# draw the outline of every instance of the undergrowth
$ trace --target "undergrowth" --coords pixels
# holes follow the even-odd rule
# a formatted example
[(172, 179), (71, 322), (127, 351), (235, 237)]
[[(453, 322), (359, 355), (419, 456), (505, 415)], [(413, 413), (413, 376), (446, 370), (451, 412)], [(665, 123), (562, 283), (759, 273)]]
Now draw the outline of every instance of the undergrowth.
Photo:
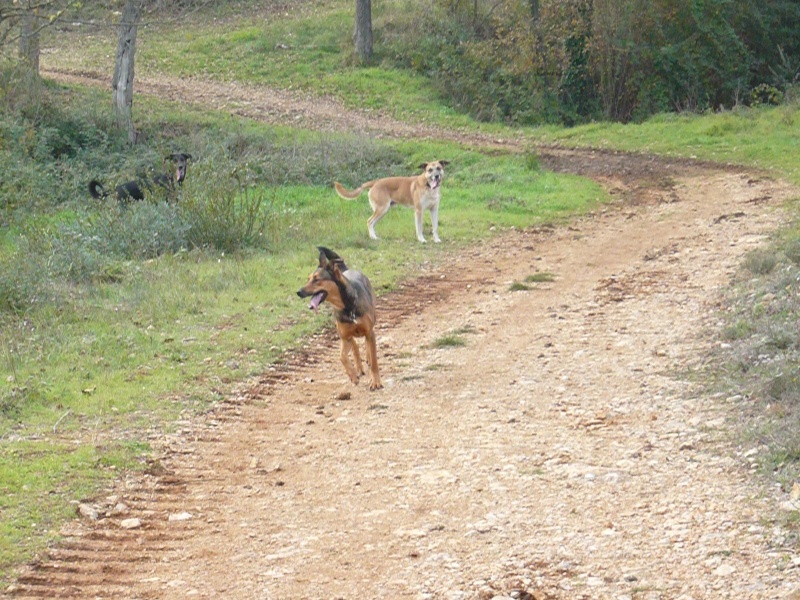
[[(769, 482), (776, 481), (787, 495), (800, 476), (800, 349), (800, 226), (797, 222), (767, 247), (753, 251), (744, 260), (727, 303), (720, 350), (715, 353), (715, 385), (737, 404), (743, 418), (738, 423), (743, 445), (756, 449), (761, 471)], [(795, 526), (793, 534), (796, 543), (800, 543), (800, 531)]]

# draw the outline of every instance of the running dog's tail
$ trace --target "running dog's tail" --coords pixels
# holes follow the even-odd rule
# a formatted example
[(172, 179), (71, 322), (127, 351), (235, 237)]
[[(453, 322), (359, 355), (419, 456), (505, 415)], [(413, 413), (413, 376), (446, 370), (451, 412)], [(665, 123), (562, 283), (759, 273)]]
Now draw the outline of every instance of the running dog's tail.
[(334, 186), (336, 191), (339, 196), (345, 199), (354, 199), (358, 197), (363, 191), (372, 188), (376, 181), (372, 180), (362, 184), (359, 188), (351, 191), (347, 190), (338, 182), (334, 182)]
[(100, 199), (108, 197), (110, 192), (106, 192), (100, 182), (96, 180), (89, 181), (89, 192), (92, 197), (96, 199)]

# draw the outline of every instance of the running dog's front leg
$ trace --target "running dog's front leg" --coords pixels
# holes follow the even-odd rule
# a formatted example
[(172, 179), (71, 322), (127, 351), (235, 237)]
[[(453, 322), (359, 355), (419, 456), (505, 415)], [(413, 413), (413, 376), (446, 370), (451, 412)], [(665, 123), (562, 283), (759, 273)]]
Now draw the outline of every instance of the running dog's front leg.
[(358, 384), (359, 378), (350, 360), (349, 355), (350, 350), (355, 344), (353, 340), (342, 338), (341, 343), (341, 353), (340, 355), (341, 361), (352, 383)]
[(371, 380), (369, 389), (373, 391), (383, 387), (380, 378), (377, 359), (377, 352), (376, 337), (373, 331), (366, 336), (367, 349), (369, 358), (368, 362), (370, 367), (371, 375)]
[[(351, 342), (351, 346), (353, 354), (355, 365), (356, 372), (359, 377), (365, 374), (357, 342), (354, 338)], [(367, 361), (369, 358), (367, 355)]]

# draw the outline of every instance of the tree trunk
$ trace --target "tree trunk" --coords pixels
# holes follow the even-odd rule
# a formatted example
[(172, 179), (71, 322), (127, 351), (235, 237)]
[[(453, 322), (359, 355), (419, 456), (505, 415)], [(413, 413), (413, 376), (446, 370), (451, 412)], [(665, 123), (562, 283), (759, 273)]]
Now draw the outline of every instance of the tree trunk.
[(371, 15), (371, 0), (356, 0), (356, 12), (354, 40), (356, 58), (361, 63), (366, 63), (372, 58), (373, 44), (372, 22)]
[(136, 0), (126, 0), (119, 26), (118, 46), (116, 56), (114, 77), (112, 82), (114, 111), (118, 128), (127, 131), (129, 143), (134, 144), (136, 140), (136, 134), (132, 118), (133, 87), (135, 50), (137, 30), (140, 16), (140, 9)]
[(538, 25), (540, 12), (540, 0), (529, 0), (529, 8), (531, 20), (534, 25)]
[(19, 53), (22, 62), (30, 68), (31, 72), (38, 75), (39, 71), (40, 46), (38, 24), (36, 9), (29, 9), (25, 14), (22, 21), (20, 40)]

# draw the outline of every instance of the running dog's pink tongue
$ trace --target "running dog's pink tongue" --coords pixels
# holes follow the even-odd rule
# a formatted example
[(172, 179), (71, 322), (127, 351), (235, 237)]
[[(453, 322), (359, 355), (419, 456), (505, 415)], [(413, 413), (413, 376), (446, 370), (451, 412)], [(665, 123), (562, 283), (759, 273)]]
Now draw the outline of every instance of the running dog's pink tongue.
[(313, 296), (308, 307), (316, 312), (317, 312), (318, 308), (322, 301), (324, 297), (324, 292), (319, 292)]

